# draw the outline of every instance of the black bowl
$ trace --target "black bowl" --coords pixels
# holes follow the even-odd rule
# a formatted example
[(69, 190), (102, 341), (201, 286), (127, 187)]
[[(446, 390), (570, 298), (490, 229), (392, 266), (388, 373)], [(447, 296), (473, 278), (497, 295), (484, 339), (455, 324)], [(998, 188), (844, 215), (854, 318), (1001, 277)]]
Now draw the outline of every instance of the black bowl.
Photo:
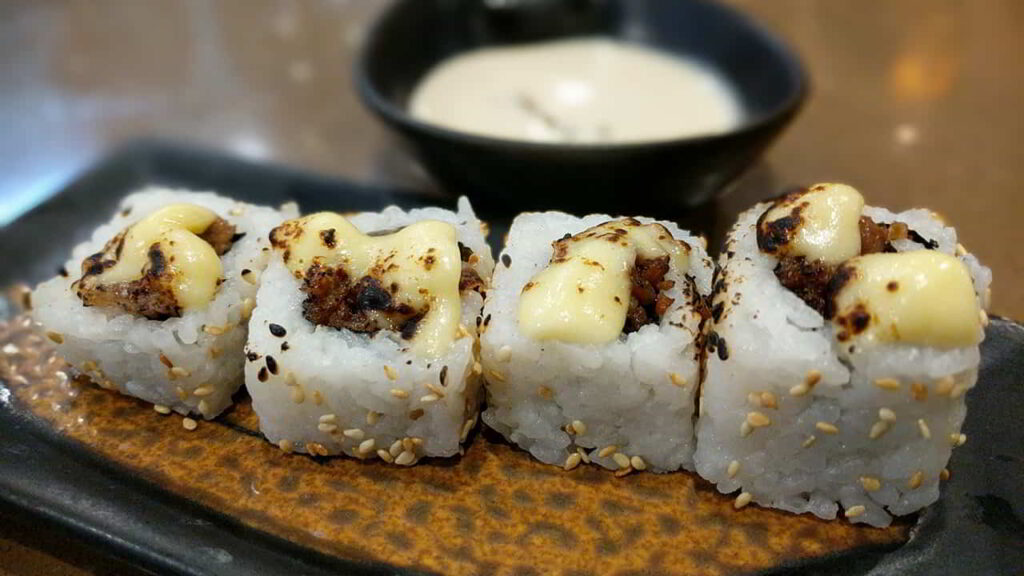
[[(477, 203), (514, 210), (552, 208), (587, 210), (621, 210), (650, 213), (664, 207), (691, 206), (706, 202), (749, 167), (795, 115), (807, 93), (807, 79), (800, 61), (777, 38), (733, 9), (702, 0), (400, 0), (380, 17), (367, 39), (357, 67), (356, 85), (365, 103), (410, 144), (415, 154), (447, 193), (468, 195)], [(726, 134), (643, 143), (587, 145), (535, 143), (471, 135), (416, 120), (406, 110), (408, 99), (418, 81), (436, 64), (454, 54), (481, 46), (532, 41), (577, 35), (611, 36), (699, 59), (723, 75), (736, 90), (746, 113), (740, 127)]]

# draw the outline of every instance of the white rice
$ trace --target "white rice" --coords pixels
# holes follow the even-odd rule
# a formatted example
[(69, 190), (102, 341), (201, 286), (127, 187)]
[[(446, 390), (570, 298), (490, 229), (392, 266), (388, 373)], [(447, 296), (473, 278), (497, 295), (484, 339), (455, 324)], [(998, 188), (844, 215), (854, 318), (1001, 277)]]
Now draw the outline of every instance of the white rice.
[[(251, 323), (247, 350), (251, 358), (246, 367), (246, 383), (263, 432), (270, 441), (288, 449), (322, 455), (342, 453), (360, 458), (376, 458), (382, 449), (386, 460), (409, 464), (424, 456), (447, 457), (459, 453), (461, 440), (476, 421), (479, 401), (479, 374), (474, 373), (475, 322), (482, 305), (482, 296), (472, 291), (462, 293), (462, 322), (469, 334), (457, 339), (444, 357), (432, 361), (417, 356), (396, 333), (381, 330), (372, 336), (313, 324), (303, 317), (301, 282), (292, 275), (276, 251), (264, 277)], [(459, 200), (457, 213), (432, 207), (405, 212), (392, 206), (379, 213), (361, 213), (348, 218), (363, 233), (397, 228), (430, 218), (454, 224), (458, 240), (480, 258), (472, 265), (482, 279), (489, 279), (494, 262), (484, 236), (482, 223), (476, 218), (467, 200)], [(278, 337), (269, 332), (272, 323), (284, 328), (285, 335)], [(277, 375), (267, 370), (269, 356), (277, 366)], [(413, 445), (412, 455), (399, 459)], [(440, 386), (443, 396), (435, 392)]]
[[(518, 331), (519, 297), (524, 285), (550, 262), (553, 242), (567, 233), (575, 234), (613, 218), (601, 214), (580, 218), (557, 212), (521, 214), (513, 221), (502, 258), (510, 262), (508, 266), (498, 263), (484, 310), (485, 330), (481, 337), (481, 353), (487, 384), (488, 407), (483, 415), (484, 422), (543, 462), (562, 466), (572, 454), (582, 452), (588, 460), (611, 469), (619, 467), (611, 451), (642, 459), (647, 469), (660, 472), (692, 467), (694, 397), (699, 381), (701, 319), (684, 296), (685, 276), (671, 269), (665, 278), (676, 282), (665, 294), (675, 300), (659, 324), (650, 324), (611, 343), (600, 345), (532, 340)], [(705, 250), (703, 240), (686, 233), (670, 222), (660, 222), (677, 238), (691, 246), (690, 272), (701, 295), (710, 294), (713, 265)], [(584, 431), (565, 432), (576, 421), (583, 424)], [(655, 220), (639, 217), (640, 222), (649, 223)], [(604, 456), (597, 455), (611, 445)]]
[[(797, 513), (810, 512), (824, 519), (834, 519), (841, 505), (850, 521), (886, 526), (894, 515), (908, 514), (938, 499), (939, 477), (957, 440), (965, 414), (963, 391), (975, 385), (980, 357), (977, 346), (949, 350), (898, 344), (851, 352), (837, 341), (831, 323), (780, 284), (773, 271), (778, 259), (757, 250), (755, 224), (768, 205), (763, 203), (742, 214), (728, 237), (713, 304), (722, 306), (722, 313), (712, 330), (726, 342), (727, 360), (709, 351), (698, 426), (697, 471), (724, 493), (742, 490), (756, 503)], [(957, 254), (956, 233), (924, 209), (896, 214), (868, 206), (863, 212), (878, 222), (903, 222), (926, 238), (937, 241), (940, 252)], [(972, 255), (959, 254), (972, 274), (980, 302), (985, 306), (991, 274)], [(822, 377), (807, 395), (799, 396), (792, 393), (815, 371)], [(771, 424), (746, 430), (744, 424), (753, 412), (767, 416)], [(954, 395), (936, 393), (939, 381), (952, 376)], [(923, 246), (907, 240), (894, 243), (898, 251), (920, 250)], [(874, 384), (878, 379), (894, 379), (900, 383), (894, 391)], [(926, 398), (914, 399), (914, 385), (925, 386)], [(889, 424), (876, 423), (895, 414)]]
[[(242, 383), (243, 349), (246, 333), (245, 307), (253, 305), (259, 274), (267, 263), (268, 232), (285, 218), (295, 217), (297, 211), (293, 205), (276, 209), (243, 203), (209, 193), (151, 187), (127, 196), (110, 222), (99, 227), (89, 240), (76, 246), (65, 266), (68, 274), (41, 283), (32, 294), (34, 318), (49, 332), (59, 335), (59, 352), (77, 370), (88, 375), (96, 384), (185, 414), (192, 413), (211, 419), (230, 405), (232, 395)], [(71, 285), (80, 278), (83, 259), (102, 250), (106, 243), (124, 229), (158, 209), (172, 203), (192, 203), (209, 209), (236, 226), (237, 233), (244, 233), (221, 258), (224, 279), (211, 303), (205, 309), (187, 311), (180, 317), (157, 321), (118, 310), (84, 306)], [(242, 278), (242, 269), (252, 270), (248, 280)]]

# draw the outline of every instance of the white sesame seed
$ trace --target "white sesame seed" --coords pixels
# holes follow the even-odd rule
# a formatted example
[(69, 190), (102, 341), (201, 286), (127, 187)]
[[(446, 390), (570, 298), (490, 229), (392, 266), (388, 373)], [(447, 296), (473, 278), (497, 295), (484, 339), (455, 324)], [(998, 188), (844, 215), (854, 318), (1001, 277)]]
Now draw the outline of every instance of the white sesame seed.
[(878, 414), (880, 419), (884, 421), (891, 422), (896, 421), (896, 415), (894, 411), (887, 407), (879, 408)]
[(588, 454), (582, 448), (578, 447), (576, 448), (577, 452), (580, 456), (582, 461), (587, 464), (591, 464), (591, 460)]
[(630, 467), (625, 468), (618, 468), (614, 473), (615, 478), (620, 478), (630, 474), (634, 470)]
[(256, 273), (247, 269), (243, 270), (243, 272), (248, 272), (240, 275), (247, 283), (254, 285), (258, 285), (258, 279)]
[(881, 378), (875, 380), (874, 383), (877, 387), (888, 390), (898, 390), (900, 387), (900, 381), (896, 379), (892, 378)]
[(847, 518), (853, 518), (861, 515), (866, 512), (866, 507), (862, 505), (855, 505), (845, 510), (845, 514)]
[(750, 504), (753, 497), (751, 493), (747, 492), (741, 492), (734, 501), (733, 506), (736, 510), (741, 509)]
[(348, 438), (355, 440), (361, 440), (364, 438), (365, 434), (363, 430), (358, 428), (353, 428), (351, 429), (346, 429), (343, 431), (343, 435)]
[(225, 328), (220, 326), (205, 325), (203, 328), (203, 331), (211, 335), (220, 335), (225, 332)]
[(629, 456), (620, 452), (617, 452), (612, 455), (613, 460), (619, 468), (627, 468), (631, 465)]
[(966, 434), (961, 433), (955, 435), (956, 439), (954, 445), (954, 446), (958, 447), (962, 446), (967, 442), (967, 438)]
[(377, 456), (382, 460), (388, 463), (393, 463), (394, 458), (388, 451), (380, 448), (377, 452)]
[(407, 391), (400, 389), (391, 389), (390, 394), (395, 397), (400, 399), (404, 399), (409, 397), (409, 393)]
[(765, 408), (774, 409), (778, 408), (777, 400), (776, 396), (772, 392), (766, 391), (761, 393), (760, 398), (760, 405)]
[(241, 307), (241, 317), (243, 321), (248, 320), (251, 316), (251, 314), (254, 309), (255, 305), (255, 301), (251, 298), (247, 298), (243, 300)]
[(386, 374), (387, 378), (393, 381), (398, 379), (398, 375), (394, 368), (385, 364), (383, 368)]
[(878, 478), (870, 476), (861, 476), (859, 479), (860, 482), (865, 491), (872, 492), (881, 489), (881, 482)]
[(398, 439), (393, 442), (390, 446), (388, 450), (393, 457), (396, 456), (403, 451), (402, 439)]
[(752, 411), (747, 414), (746, 421), (751, 427), (756, 428), (765, 427), (771, 425), (771, 419), (766, 415), (760, 412)]
[(924, 419), (918, 419), (917, 423), (921, 436), (926, 439), (931, 439), (931, 434), (930, 429), (927, 423)]
[(415, 447), (420, 447), (424, 445), (425, 444), (425, 440), (423, 438), (419, 437), (410, 437), (410, 439), (412, 443)]
[(939, 395), (950, 395), (954, 386), (955, 382), (953, 377), (947, 375), (939, 380), (936, 385), (936, 393)]
[(472, 430), (476, 423), (476, 417), (474, 417), (465, 421), (460, 435), (460, 442), (465, 441), (468, 436)]
[(955, 250), (955, 254), (958, 256), (964, 256), (968, 253), (966, 249), (962, 243), (957, 243)]
[(727, 474), (728, 478), (734, 478), (739, 471), (741, 467), (740, 462), (736, 460), (732, 460), (729, 464), (727, 470)]
[(687, 383), (685, 378), (681, 375), (677, 373), (673, 372), (669, 374), (669, 378), (672, 384), (678, 387), (685, 387)]
[(209, 411), (209, 405), (206, 399), (201, 399), (198, 404), (197, 408), (200, 413), (205, 416)]
[(883, 420), (879, 420), (873, 424), (869, 432), (869, 439), (876, 439), (882, 436), (888, 431), (890, 426), (889, 422)]
[(434, 394), (439, 398), (445, 397), (445, 393), (444, 390), (435, 384), (429, 382), (424, 385), (430, 392)]
[(430, 403), (438, 401), (439, 397), (435, 394), (431, 393), (423, 396), (419, 399), (421, 403)]
[(572, 430), (578, 435), (582, 435), (586, 433), (587, 429), (586, 425), (580, 420), (573, 420), (571, 424)]
[(238, 207), (234, 207), (230, 209), (229, 210), (229, 214), (233, 216), (238, 216), (242, 215), (244, 212), (243, 208)]
[(182, 425), (185, 430), (192, 431), (196, 429), (198, 425), (197, 421), (189, 417), (185, 417), (182, 421)]
[(394, 463), (401, 466), (407, 466), (411, 465), (415, 463), (416, 457), (414, 453), (407, 451), (403, 451), (395, 458)]
[(820, 421), (815, 424), (815, 428), (820, 431), (829, 434), (839, 434), (839, 429), (833, 424), (828, 422)]
[(277, 444), (279, 448), (285, 452), (291, 452), (294, 446), (292, 441), (285, 439), (281, 439)]
[(366, 417), (366, 423), (371, 426), (376, 424), (379, 420), (380, 414), (372, 410), (367, 412)]
[(10, 356), (18, 354), (20, 351), (19, 347), (12, 343), (8, 343), (3, 346), (2, 351), (4, 354)]
[[(94, 361), (89, 360), (82, 363), (82, 368), (85, 372), (89, 372), (97, 370), (98, 366)], [(16, 346), (14, 350), (17, 350)]]
[(630, 466), (636, 470), (641, 471), (646, 469), (647, 465), (644, 459), (641, 456), (635, 455), (630, 458)]
[(48, 339), (57, 344), (63, 344), (64, 340), (63, 336), (59, 333), (50, 331), (46, 333)]
[(985, 310), (981, 309), (979, 312), (980, 322), (983, 327), (987, 327), (989, 324), (989, 318)]
[(171, 410), (168, 406), (159, 404), (154, 404), (153, 408), (157, 413), (165, 415), (170, 414)]
[(207, 396), (213, 393), (213, 388), (209, 386), (202, 386), (194, 389), (192, 392), (193, 395), (198, 397)]
[(741, 424), (740, 429), (740, 433), (741, 437), (747, 437), (753, 432), (753, 428), (748, 421), (744, 420)]
[(582, 459), (581, 455), (575, 452), (568, 455), (565, 461), (563, 466), (564, 470), (568, 471), (574, 469), (581, 463)]
[(760, 405), (760, 394), (757, 392), (750, 392), (747, 396), (747, 403), (754, 405)]
[(335, 424), (329, 423), (319, 423), (317, 427), (319, 431), (327, 433), (331, 433), (337, 431), (339, 427)]
[(404, 450), (415, 453), (416, 446), (413, 442), (412, 438), (406, 437), (401, 440), (402, 444)]
[(822, 373), (817, 370), (811, 370), (807, 372), (805, 379), (805, 383), (809, 388), (813, 388), (822, 378)]
[(923, 383), (919, 382), (914, 382), (911, 386), (911, 394), (914, 399), (918, 401), (924, 401), (927, 399), (928, 391), (927, 385)]
[(496, 357), (499, 362), (507, 362), (511, 358), (512, 354), (512, 350), (510, 346), (507, 345), (500, 347), (496, 354)]
[(921, 486), (923, 479), (923, 471), (919, 470), (912, 475), (908, 481), (908, 487), (913, 490), (918, 488)]
[(291, 399), (294, 403), (299, 404), (303, 403), (305, 398), (305, 394), (301, 387), (293, 387), (291, 390)]
[(322, 404), (323, 402), (323, 398), (322, 393), (318, 390), (314, 390), (313, 394), (313, 398), (314, 404), (318, 406)]
[(171, 379), (186, 378), (190, 376), (190, 372), (183, 368), (178, 366), (170, 368), (169, 372)]
[(789, 390), (789, 394), (797, 397), (806, 395), (811, 389), (804, 383), (800, 383), (791, 387)]
[(943, 468), (940, 472), (940, 479), (943, 481), (948, 481), (951, 475), (949, 469), (947, 468)]
[(327, 413), (329, 414), (324, 414), (320, 416), (318, 421), (322, 423), (337, 423), (337, 418), (336, 414), (332, 413)]
[(598, 457), (604, 458), (612, 455), (617, 452), (618, 448), (616, 445), (608, 445), (601, 449), (598, 453)]
[(370, 438), (363, 441), (359, 444), (358, 449), (358, 454), (366, 454), (370, 453), (374, 450), (376, 443), (374, 438)]

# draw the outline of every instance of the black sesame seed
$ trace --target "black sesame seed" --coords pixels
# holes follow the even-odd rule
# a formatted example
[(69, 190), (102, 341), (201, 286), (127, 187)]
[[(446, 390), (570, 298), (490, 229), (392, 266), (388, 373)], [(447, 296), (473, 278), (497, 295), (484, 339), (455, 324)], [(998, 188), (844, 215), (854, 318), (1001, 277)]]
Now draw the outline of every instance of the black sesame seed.
[(253, 362), (257, 361), (260, 357), (260, 355), (254, 352), (249, 351), (246, 354), (247, 359), (251, 362)]
[(275, 323), (270, 323), (268, 327), (271, 334), (276, 337), (284, 337), (287, 333), (285, 328)]
[(501, 260), (503, 264), (506, 268), (510, 267), (511, 263), (511, 257), (506, 253), (507, 254), (502, 254), (501, 259)]
[(261, 382), (266, 382), (268, 378), (268, 373), (266, 368), (260, 368), (260, 369), (258, 373), (258, 380)]
[(267, 355), (265, 360), (266, 366), (269, 370), (274, 375), (278, 374), (278, 365), (275, 359), (271, 356)]
[(483, 322), (483, 326), (486, 327), (489, 325), (491, 318), (491, 314), (489, 314), (484, 318)]
[(281, 344), (280, 349), (282, 352), (286, 351), (290, 349), (290, 344), (286, 341)]
[(251, 270), (247, 268), (241, 270), (241, 275), (244, 276), (245, 276), (251, 273)]
[(720, 360), (725, 361), (728, 359), (729, 355), (727, 346), (725, 338), (719, 338), (717, 346), (717, 353)]
[(442, 367), (439, 376), (439, 381), (442, 386), (446, 386), (447, 375), (448, 371), (448, 366), (446, 365)]

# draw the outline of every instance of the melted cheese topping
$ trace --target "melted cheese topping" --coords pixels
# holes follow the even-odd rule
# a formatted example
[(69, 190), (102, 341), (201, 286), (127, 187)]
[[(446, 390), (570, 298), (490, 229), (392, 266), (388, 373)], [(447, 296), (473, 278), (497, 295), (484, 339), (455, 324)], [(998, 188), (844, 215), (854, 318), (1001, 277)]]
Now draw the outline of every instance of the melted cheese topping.
[(331, 267), (341, 266), (353, 279), (371, 275), (384, 286), (397, 285), (397, 291), (391, 294), (394, 298), (426, 313), (418, 325), (413, 341), (413, 350), (420, 356), (435, 357), (442, 355), (454, 340), (461, 313), (459, 286), (462, 265), (454, 227), (447, 223), (430, 220), (414, 223), (394, 233), (380, 236), (370, 236), (362, 233), (345, 218), (335, 213), (322, 212), (288, 222), (280, 227), (288, 237), (286, 265), (298, 277), (303, 277), (310, 266), (316, 263)]
[(826, 264), (835, 265), (860, 254), (861, 248), (859, 222), (865, 200), (855, 188), (842, 184), (819, 184), (810, 188), (806, 193), (789, 198), (770, 209), (762, 222), (766, 225), (792, 215), (794, 209), (799, 211), (800, 223), (791, 240), (783, 249), (785, 254), (791, 256), (803, 256), (809, 260), (820, 260)]
[(213, 247), (199, 236), (217, 219), (217, 214), (207, 209), (193, 204), (172, 204), (162, 208), (136, 223), (127, 230), (119, 259), (115, 265), (103, 271), (97, 278), (101, 284), (125, 282), (140, 279), (149, 263), (148, 253), (153, 244), (159, 244), (168, 271), (172, 279), (171, 287), (179, 305), (186, 310), (204, 307), (213, 299), (222, 272), (221, 261)]
[(836, 295), (836, 322), (841, 323), (857, 312), (858, 306), (870, 316), (865, 329), (854, 336), (862, 342), (899, 342), (944, 348), (971, 346), (980, 342), (982, 335), (980, 312), (970, 275), (964, 264), (952, 256), (930, 250), (921, 250), (903, 253), (883, 253), (858, 256), (845, 265), (853, 269), (853, 276)]
[(630, 274), (637, 257), (648, 259), (669, 255), (671, 268), (683, 274), (689, 269), (689, 245), (673, 238), (663, 226), (656, 224), (643, 225), (632, 219), (608, 222), (589, 229), (575, 236), (555, 243), (555, 254), (547, 267), (532, 278), (521, 293), (518, 318), (520, 331), (534, 340), (556, 340), (579, 343), (605, 343), (617, 339), (625, 324), (632, 284)]

